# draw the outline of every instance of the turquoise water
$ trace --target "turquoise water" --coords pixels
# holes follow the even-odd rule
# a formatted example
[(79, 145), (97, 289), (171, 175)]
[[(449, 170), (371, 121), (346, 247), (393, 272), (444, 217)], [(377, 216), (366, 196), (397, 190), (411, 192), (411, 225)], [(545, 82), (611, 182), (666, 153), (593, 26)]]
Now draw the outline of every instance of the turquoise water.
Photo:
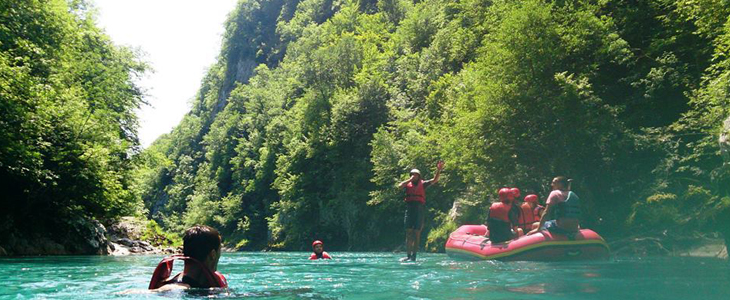
[(730, 299), (730, 264), (725, 260), (689, 258), (614, 259), (602, 262), (559, 263), (515, 262), (506, 263), (487, 261), (474, 262), (456, 261), (443, 254), (421, 254), (417, 263), (399, 263), (400, 254), (388, 253), (331, 253), (337, 259), (330, 261), (307, 261), (308, 253), (299, 252), (277, 253), (256, 252), (252, 253), (226, 253), (220, 260), (219, 270), (227, 276), (230, 286), (229, 291), (206, 294), (191, 292), (172, 292), (165, 294), (118, 294), (130, 290), (144, 291), (153, 270), (162, 256), (100, 257), (96, 256), (11, 258), (0, 258), (0, 299), (21, 299), (34, 298), (57, 299), (171, 299), (178, 298), (327, 299)]

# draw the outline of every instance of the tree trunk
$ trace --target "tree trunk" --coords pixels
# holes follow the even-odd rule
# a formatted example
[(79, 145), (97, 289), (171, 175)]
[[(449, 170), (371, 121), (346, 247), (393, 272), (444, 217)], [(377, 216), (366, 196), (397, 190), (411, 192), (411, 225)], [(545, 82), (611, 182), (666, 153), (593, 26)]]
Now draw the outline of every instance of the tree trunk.
[(722, 155), (725, 162), (725, 165), (730, 164), (730, 116), (723, 122), (723, 129), (719, 137), (720, 150)]
[[(721, 154), (724, 160), (723, 168), (730, 168), (730, 116), (723, 122), (723, 129), (720, 134), (718, 142), (720, 147)], [(725, 209), (725, 211), (721, 213), (721, 215), (718, 221), (720, 223), (718, 227), (723, 235), (727, 251), (730, 251), (730, 216), (730, 209)], [(721, 193), (721, 195), (726, 193)], [(729, 253), (730, 258), (730, 252)]]

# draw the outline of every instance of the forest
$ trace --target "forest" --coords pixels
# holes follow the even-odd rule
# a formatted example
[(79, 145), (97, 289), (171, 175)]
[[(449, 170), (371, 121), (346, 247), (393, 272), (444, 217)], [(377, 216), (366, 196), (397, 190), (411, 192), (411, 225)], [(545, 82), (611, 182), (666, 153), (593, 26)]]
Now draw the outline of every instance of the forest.
[(227, 246), (239, 250), (306, 250), (313, 239), (324, 240), (332, 250), (391, 250), (403, 246), (403, 192), (395, 186), (415, 167), (430, 179), (439, 160), (446, 162), (439, 184), (427, 190), (424, 244), (429, 251), (441, 251), (448, 234), (462, 224), (482, 224), (499, 188), (507, 186), (535, 193), (544, 201), (552, 178), (560, 174), (573, 178), (573, 190), (583, 199), (583, 224), (609, 239), (659, 230), (718, 232), (730, 240), (730, 121), (730, 2), (726, 0), (421, 0), (241, 0), (228, 17), (218, 61), (210, 67), (182, 122), (143, 151), (138, 145), (134, 109), (145, 103), (133, 79), (147, 69), (132, 50), (116, 46), (96, 27), (84, 1), (16, 0), (0, 4), (0, 181), (4, 192), (0, 245), (8, 244), (14, 232), (31, 236), (52, 229), (65, 234), (79, 231), (78, 219), (108, 221), (131, 214), (148, 218), (170, 233), (180, 232), (195, 223), (218, 227)]
[(134, 158), (140, 152), (135, 111), (143, 103), (143, 92), (134, 82), (147, 68), (134, 51), (114, 45), (107, 35), (98, 28), (84, 1), (13, 0), (0, 2), (0, 191), (0, 245), (18, 253), (87, 253), (95, 247), (86, 243), (88, 236), (97, 235), (98, 221), (141, 212), (144, 206), (133, 189)]

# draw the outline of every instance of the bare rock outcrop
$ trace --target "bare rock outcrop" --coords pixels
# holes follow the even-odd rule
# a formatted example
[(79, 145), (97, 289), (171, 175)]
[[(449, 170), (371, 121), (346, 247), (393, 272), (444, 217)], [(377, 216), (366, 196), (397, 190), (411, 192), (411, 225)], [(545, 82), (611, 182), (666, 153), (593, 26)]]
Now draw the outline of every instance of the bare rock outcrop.
[(96, 220), (85, 217), (77, 217), (77, 218), (69, 220), (61, 227), (55, 231), (48, 231), (41, 233), (24, 234), (17, 232), (10, 233), (0, 249), (0, 256), (57, 255), (104, 255), (108, 254), (108, 250), (109, 242), (106, 237), (106, 230), (104, 226)]
[(169, 247), (162, 247), (159, 242), (153, 246), (153, 241), (144, 240), (143, 236), (146, 226), (146, 221), (132, 217), (124, 217), (109, 226), (108, 234), (110, 241), (108, 254), (116, 256), (139, 254), (170, 254), (181, 253), (180, 249)]

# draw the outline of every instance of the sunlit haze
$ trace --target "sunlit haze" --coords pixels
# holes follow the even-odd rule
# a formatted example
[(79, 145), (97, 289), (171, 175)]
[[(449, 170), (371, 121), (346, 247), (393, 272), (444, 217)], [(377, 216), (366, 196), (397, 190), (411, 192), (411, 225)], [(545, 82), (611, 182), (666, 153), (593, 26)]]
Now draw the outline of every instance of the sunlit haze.
[(211, 1), (189, 0), (95, 0), (95, 5), (98, 10), (98, 25), (103, 28), (116, 44), (140, 49), (144, 54), (143, 59), (154, 69), (141, 80), (140, 85), (147, 90), (145, 99), (151, 105), (143, 107), (138, 114), (140, 121), (139, 137), (143, 147), (147, 147), (159, 136), (170, 131), (190, 109), (190, 101), (194, 96), (208, 67), (214, 63), (220, 49), (221, 38), (224, 31), (224, 22), (228, 14), (235, 6), (237, 0), (217, 0)]

